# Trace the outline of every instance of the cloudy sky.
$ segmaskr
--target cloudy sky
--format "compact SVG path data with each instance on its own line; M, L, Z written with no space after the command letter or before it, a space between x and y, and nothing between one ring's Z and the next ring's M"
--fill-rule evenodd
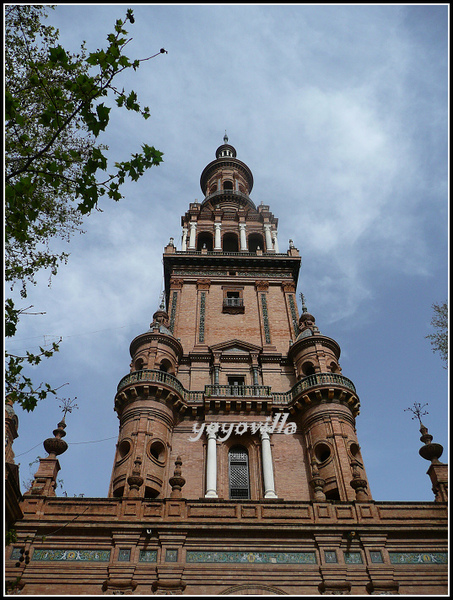
M119 423L112 406L118 381L129 372L129 341L148 329L162 292L162 253L171 236L180 249L181 216L195 199L203 200L198 178L228 131L229 141L254 174L253 202L268 204L279 221L279 251L285 252L291 238L303 256L298 288L322 333L337 340L342 349L342 373L355 383L361 402L357 431L374 500L429 501L433 499L426 463L419 455L419 427L406 408L427 403L424 421L434 439L448 451L447 372L425 336L431 333L432 304L445 302L448 292L448 177L447 93L448 7L444 5L137 5L59 5L47 21L59 28L61 45L75 52L84 39L89 52L103 46L116 21L132 6L136 23L127 27L132 40L127 47L130 58L146 58L165 48L169 54L160 54L118 83L136 91L142 106L150 106L151 116L147 121L125 111L113 110L109 132L100 140L108 144L111 161L125 160L145 142L164 152L164 162L136 183L125 186L123 202L102 201L102 209L85 220L85 235L77 235L64 249L72 254L48 287L48 273L41 274L26 303L46 315L24 317L9 350L19 353L64 338L59 353L30 372L35 380L63 386L60 397L77 399L78 409L67 416L67 452L60 457L62 486L57 492L103 498L108 492ZM17 409L21 433L14 446L23 482L36 470L36 457L46 455L42 445L61 418L60 401L50 398L29 414Z

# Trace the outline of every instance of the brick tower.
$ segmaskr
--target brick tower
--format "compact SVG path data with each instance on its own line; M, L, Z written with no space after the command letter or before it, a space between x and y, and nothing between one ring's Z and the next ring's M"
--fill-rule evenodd
M201 175L204 201L192 203L182 219L182 243L179 251L171 239L164 251L165 292L148 330L135 337L130 344L130 371L119 382L114 405L120 423L108 498L57 497L58 456L67 450L64 417L44 446L49 455L41 461L30 490L21 497L11 444L17 433L17 419L11 406L6 406L7 517L10 545L5 549L7 593L30 595L241 595L410 595L448 595L448 465L439 462L442 450L422 423L420 405L415 403L414 417L420 420L421 457L431 462L428 471L434 495L434 502L377 502L371 497L354 425L360 407L353 383L341 373L339 343L321 333L302 299L300 316L295 295L301 259L291 239L286 253L278 250L277 220L266 205L256 206L250 198L253 176L226 138ZM387 470L388 476L403 477L394 461Z
M200 183L205 199L191 204L182 219L182 243L179 251L171 239L164 252L165 297L148 330L131 342L131 371L119 383L115 406L121 425L109 496L163 498L171 496L170 478L176 458L181 457L185 476L184 498L319 500L371 500L355 429L359 403L353 383L341 374L339 344L320 333L302 298L302 314L299 320L295 294L301 258L292 242L285 253L279 251L277 232L278 221L266 205L255 206L249 195L254 182L250 168L236 157L236 149L225 140L201 175Z

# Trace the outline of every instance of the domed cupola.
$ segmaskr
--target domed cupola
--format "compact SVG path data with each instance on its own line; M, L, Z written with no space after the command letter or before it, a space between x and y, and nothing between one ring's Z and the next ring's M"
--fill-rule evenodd
M219 147L216 151L216 158L218 159L227 157L232 158L236 158L237 152L236 154L236 149L231 145L228 144L228 137L226 133L225 132L224 140L224 144L220 146Z
M227 200L231 202L233 200L241 205L251 204L255 208L252 202L248 197L253 187L253 176L251 171L247 165L236 158L237 154L235 148L229 144L227 135L225 133L224 140L224 144L218 147L215 154L217 159L207 165L203 171L200 178L200 185L205 197L203 204L209 201L213 204L219 204L223 201Z
M163 301L158 311L153 314L153 321L151 322L149 332L153 332L157 331L163 334L173 336L172 332L168 328L169 322L169 318L168 313L164 310Z
M169 317L164 308L163 299L160 306L153 316L153 320L148 331L138 336L131 342L130 349L130 354L132 359L131 366L131 371L136 371L146 369L159 370L168 372L175 375L177 371L177 366L179 361L183 354L183 349L179 340L175 338L168 327L169 323Z
M341 368L339 364L340 348L336 341L321 334L318 328L315 324L315 317L309 313L305 305L305 300L303 294L301 294L302 304L302 312L299 322L299 334L295 343L290 347L289 355L294 362L298 379L317 373L341 372Z

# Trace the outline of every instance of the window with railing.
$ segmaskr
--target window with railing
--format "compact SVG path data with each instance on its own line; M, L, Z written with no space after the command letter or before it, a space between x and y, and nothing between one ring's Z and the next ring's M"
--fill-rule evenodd
M244 312L243 290L240 288L233 289L229 288L230 289L224 289L223 304L223 312L237 313Z
M243 306L243 299L238 297L235 297L231 296L233 297L228 297L224 299L224 305L227 307L236 307Z

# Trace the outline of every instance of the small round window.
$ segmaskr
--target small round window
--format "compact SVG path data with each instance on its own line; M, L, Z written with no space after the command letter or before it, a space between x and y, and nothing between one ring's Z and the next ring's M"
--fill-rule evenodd
M151 458L160 463L165 463L165 451L166 453L165 445L160 441L155 441L150 444L149 450L149 454Z
M118 449L118 461L120 461L126 457L129 453L131 448L131 444L128 440L124 440L119 444Z
M315 455L318 461L322 463L326 461L330 458L331 454L331 450L330 446L326 443L320 442L322 443L317 444L315 448Z

